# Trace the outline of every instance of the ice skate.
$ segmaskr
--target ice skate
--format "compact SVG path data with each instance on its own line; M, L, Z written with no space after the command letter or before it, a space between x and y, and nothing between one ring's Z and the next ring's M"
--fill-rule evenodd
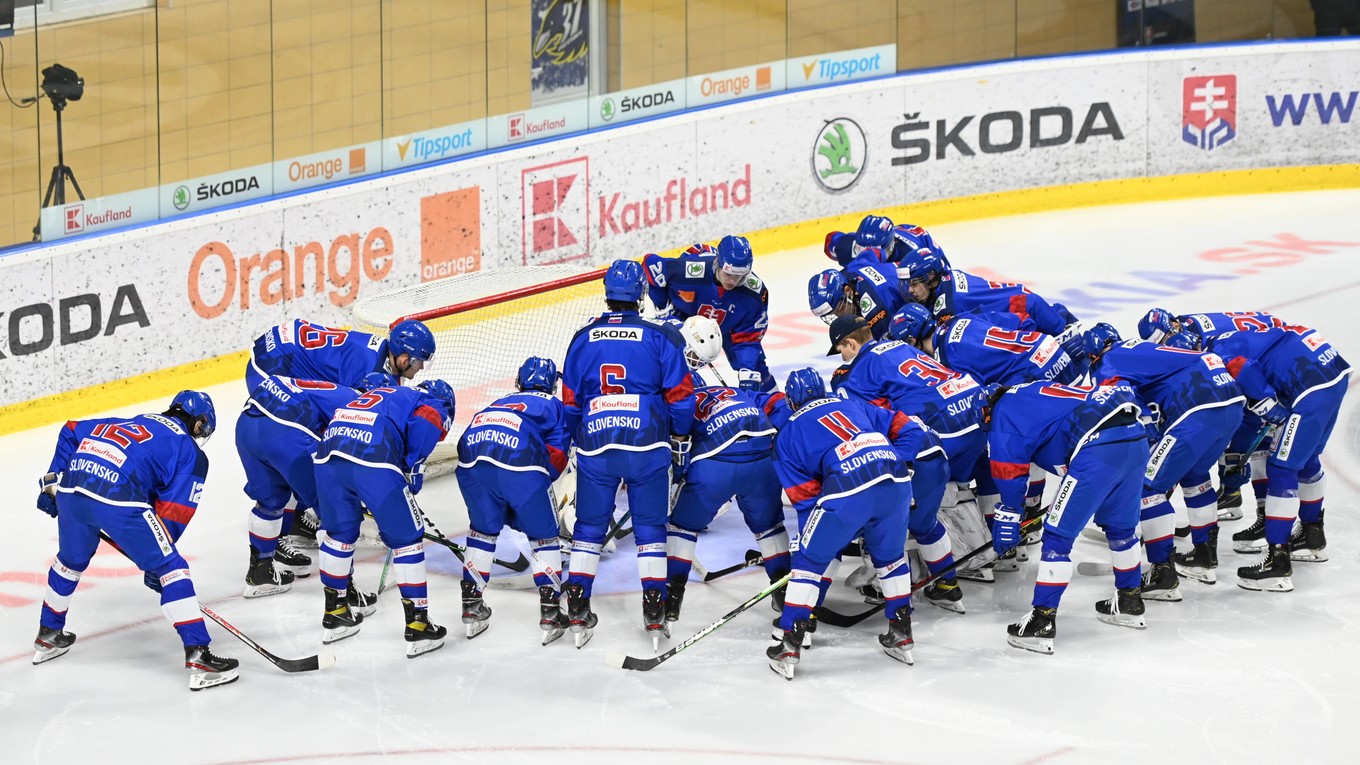
M775 644L767 649L766 653L771 669L787 680L793 680L796 665L799 663L802 643L808 627L808 622L801 620L794 623L792 630L781 632Z
M35 652L32 664L36 665L52 660L68 652L78 637L73 633L40 626L39 632L34 643Z
M352 578L347 591L346 600L351 610L365 617L372 616L377 610L377 593L362 591L355 587Z
M1254 566L1242 567L1238 569L1238 586L1246 590L1277 592L1289 592L1293 590L1291 560L1288 543L1280 545L1272 545L1267 548L1265 557L1261 563Z
M359 633L363 615L352 611L347 601L346 593L330 588L324 588L325 600L325 612L322 623L324 632L323 643L330 644Z
M772 608L776 613L782 613L787 592L787 582L773 591L771 591L770 600ZM772 579L771 584L775 583Z
M250 599L285 593L291 589L294 581L294 574L289 571L282 571L275 567L273 558L260 558L256 549L250 545L250 557L243 597Z
M1316 522L1302 522L1290 541L1292 560L1306 562L1326 562L1328 558L1322 515Z
M859 593L863 596L864 602L869 605L879 605L885 603L885 599L877 581L876 580L858 589Z
M1239 520L1243 517L1241 488L1229 490L1225 487L1220 487L1217 496L1217 517L1219 521Z
M1215 584L1217 580L1216 576L1217 558L1211 541L1194 545L1191 551L1187 553L1174 553L1173 558L1176 572L1185 577L1210 585Z
M644 589L642 595L642 605L644 629L651 638L654 652L658 652L661 637L670 638L669 624L665 617L665 612L667 607L665 591L660 589Z
M813 635L816 631L816 621L815 616L807 620L807 626L802 635L801 648L810 648L813 644ZM781 617L775 617L772 622L772 638L778 640L782 638L785 632L780 624Z
M1115 597L1097 602L1095 608L1099 620L1106 623L1136 629L1146 629L1145 605L1139 588L1117 589Z
M462 621L465 626L467 639L473 639L489 628L489 619L493 612L484 602L481 591L477 589L474 582L467 580L461 580L462 598Z
M1000 555L991 565L995 573L1011 573L1019 571L1019 562L1017 548L1013 548Z
M965 613L962 590L956 579L952 580L938 580L927 587L924 591L924 596L927 602L948 611L961 614Z
M1179 589L1179 579L1176 568L1169 561L1160 563L1151 563L1144 573L1141 589L1142 599L1169 602L1179 602L1183 599Z
M1031 612L1022 617L1020 621L1007 627L1008 636L1007 641L1009 645L1026 650L1047 654L1053 654L1056 632L1056 608L1046 608L1034 607Z
M302 553L296 544L289 537L281 537L278 542L273 558L275 568L280 571L292 572L293 576L299 579L310 576L312 561L310 557Z
M545 646L562 637L569 625L566 615L561 612L560 591L549 585L539 587L540 605L540 620L539 625L543 633L541 644Z
M589 597L585 596L583 586L579 584L571 584L566 586L566 594L568 602L567 616L570 630L573 634L576 648L580 649L588 643L593 635L593 629L598 623L598 617L591 609Z
M909 665L913 665L912 649L914 645L912 634L910 614L910 606L904 605L899 608L895 617L888 622L888 631L878 636L878 641L883 648L884 653L893 659Z
M215 656L206 645L184 646L185 656L185 667L189 674L189 687L191 691L198 691L203 689L232 683L238 679L239 660Z
M435 624L429 618L427 608L416 608L413 602L407 599L402 599L405 618L404 638L407 644L406 657L410 659L442 648L448 632L447 628Z
M1264 503L1258 503L1256 520L1248 527L1232 535L1233 548L1237 553L1250 554L1261 552L1266 546L1265 535L1265 526Z
M972 569L959 570L956 575L957 579L989 584L995 582L995 571L993 563L988 563L980 567Z
M307 509L297 511L289 534L282 538L290 541L295 547L303 549L316 549L320 547L317 536L319 529L319 521L314 510Z
M668 580L667 594L665 608L665 622L679 621L687 581L685 577L675 576Z

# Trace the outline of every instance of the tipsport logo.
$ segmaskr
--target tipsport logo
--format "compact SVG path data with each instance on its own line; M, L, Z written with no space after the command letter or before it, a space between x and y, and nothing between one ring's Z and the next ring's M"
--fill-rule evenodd
M1212 151L1234 139L1237 133L1237 88L1236 75L1215 75L1185 78L1183 82L1183 100L1182 137L1185 142L1206 151Z

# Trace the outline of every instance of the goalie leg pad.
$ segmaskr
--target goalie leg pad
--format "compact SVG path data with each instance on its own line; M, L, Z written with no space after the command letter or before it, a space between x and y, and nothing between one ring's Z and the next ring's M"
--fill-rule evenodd
M956 504L942 506L937 518L945 527L949 538L958 549L970 551L989 544L991 540L990 528L985 522L977 501L969 490L956 492L959 500ZM976 571L994 559L994 553L986 552L973 559L962 567L962 571Z

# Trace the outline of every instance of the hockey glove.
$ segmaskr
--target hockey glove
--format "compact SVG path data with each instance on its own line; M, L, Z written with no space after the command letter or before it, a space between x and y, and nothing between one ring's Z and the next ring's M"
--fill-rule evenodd
M1250 411L1259 417L1267 424L1273 427L1278 427L1284 424L1290 414L1290 409L1273 398L1267 398L1261 400L1249 407Z
M739 386L741 390L756 392L760 390L762 380L759 372L751 369L739 369L738 376Z
M419 494L423 486L424 474L425 466L423 462L413 470L407 477L410 492L413 496Z
M162 585L159 577L153 573L149 572L144 572L144 585L153 592L160 593L162 592Z
M38 509L54 518L58 517L58 510L55 498L57 485L60 479L60 475L56 473L48 473L40 479L40 493L36 505Z
M671 436L670 440L673 468L672 474L673 480L677 482L684 479L688 469L691 443L688 436Z
M996 503L992 526L992 545L995 552L1000 555L1017 546L1021 539L1020 526L1022 517L1021 513L1000 503Z

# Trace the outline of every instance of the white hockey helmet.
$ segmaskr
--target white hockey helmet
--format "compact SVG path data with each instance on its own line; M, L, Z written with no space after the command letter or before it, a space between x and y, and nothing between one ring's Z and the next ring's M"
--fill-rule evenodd
M713 362L722 353L722 338L719 325L709 317L696 315L685 319L681 327L680 332L686 343L685 357L690 368L695 369Z

